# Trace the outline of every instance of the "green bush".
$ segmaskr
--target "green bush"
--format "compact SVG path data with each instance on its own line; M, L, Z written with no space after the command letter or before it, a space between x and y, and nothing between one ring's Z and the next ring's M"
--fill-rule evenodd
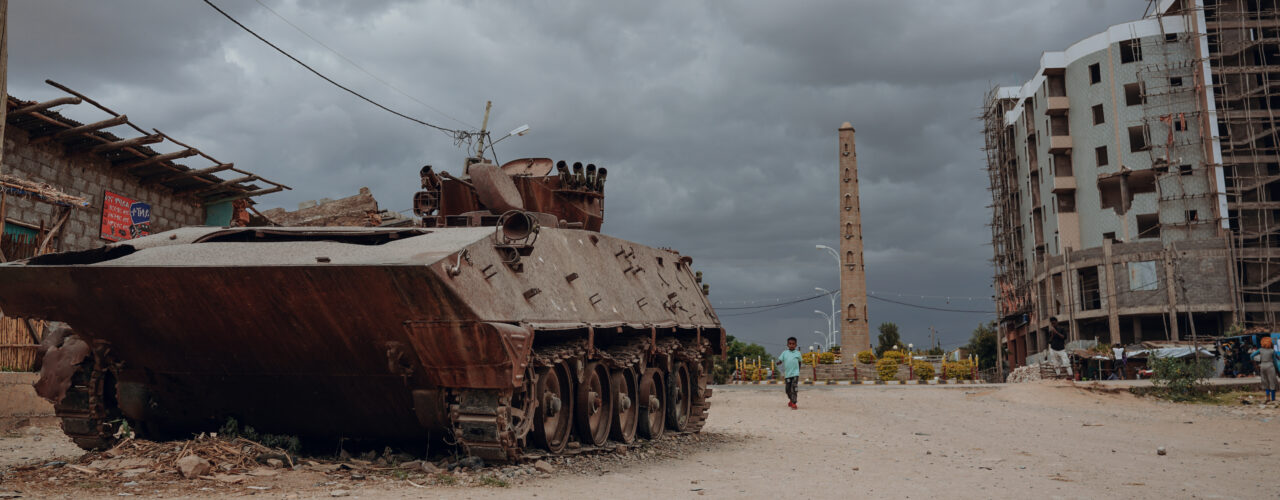
M933 378L935 374L933 364L925 361L915 361L912 366L917 379L923 382Z
M876 362L876 357L872 351L868 350L864 350L857 354L857 361L861 363L868 364L872 364Z
M1200 359L1194 360L1186 360L1175 358L1161 358L1153 357L1148 360L1148 366L1153 371L1152 380L1155 388L1154 392L1157 396L1174 401L1190 401L1204 399L1207 395L1207 378L1212 375L1214 369L1212 364L1207 360Z
M875 363L877 373L880 380L885 381L896 380L898 371L898 363L893 359L886 356Z

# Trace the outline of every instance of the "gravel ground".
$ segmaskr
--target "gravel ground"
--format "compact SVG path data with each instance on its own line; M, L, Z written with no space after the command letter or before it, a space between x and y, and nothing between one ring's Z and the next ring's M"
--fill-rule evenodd
M717 387L709 422L701 435L672 438L620 453L549 460L538 469L532 463L441 475L348 461L349 469L328 462L250 475L239 480L186 479L167 471L126 478L123 471L82 472L69 466L28 468L55 460L88 465L56 429L26 429L0 439L0 492L17 489L24 498L119 498L121 494L148 496L305 498L343 496L354 498L694 498L867 497L878 498L987 497L1275 498L1276 441L1280 438L1280 409L1272 405L1211 406L1168 403L1121 393L1092 391L1057 381L986 387L886 386L802 387L799 411L787 409L781 386Z

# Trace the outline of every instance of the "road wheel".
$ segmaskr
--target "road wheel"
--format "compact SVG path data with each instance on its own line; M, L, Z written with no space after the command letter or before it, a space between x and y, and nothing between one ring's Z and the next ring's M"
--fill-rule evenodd
M573 394L571 380L568 374L568 367L562 362L540 373L537 381L535 392L537 399L531 434L534 444L555 454L563 451L569 439L573 420Z
M612 421L615 395L609 374L605 367L595 361L585 366L583 378L577 390L575 417L579 437L583 445L601 446L606 442L609 436Z
M662 372L656 368L651 368L644 371L638 387L638 429L641 436L648 439L656 439L661 437L665 429L665 418L667 393Z
M611 375L611 381L616 397L611 427L610 438L621 443L630 444L635 440L639 413L637 383L635 371L631 369L615 370Z

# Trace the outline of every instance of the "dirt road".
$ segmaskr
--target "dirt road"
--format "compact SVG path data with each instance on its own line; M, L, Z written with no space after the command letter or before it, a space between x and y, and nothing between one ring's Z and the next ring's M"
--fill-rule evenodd
M1280 456L1280 411L1276 406L1217 406L1174 404L1122 394L1097 393L1056 383L1032 383L993 387L935 386L817 387L802 390L799 411L788 410L780 387L717 387L711 416L702 439L679 444L673 452L630 452L627 457L577 458L548 475L533 475L505 487L417 487L390 476L357 480L318 472L288 472L231 485L177 479L163 485L93 486L67 479L50 484L37 481L0 483L0 490L22 489L24 497L117 497L118 492L143 496L256 496L271 498L327 497L335 493L364 498L624 498L846 498L853 495L876 498L992 497L1273 498L1278 496L1274 475ZM30 434L0 439L0 467L50 460L61 454L75 454L51 429L36 443Z

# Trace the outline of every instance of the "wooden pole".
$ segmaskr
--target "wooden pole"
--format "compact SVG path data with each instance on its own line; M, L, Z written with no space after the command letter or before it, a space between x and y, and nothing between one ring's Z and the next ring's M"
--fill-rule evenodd
M7 192L1 189L0 190L0 241L2 241L6 222L6 214ZM7 258L4 253L2 248L0 248L0 263L7 262ZM5 0L0 0L1 3Z
M63 213L49 231L44 235L42 240L37 248L36 255L43 255L49 243L61 230L73 209L70 207L64 207Z
M8 102L7 85L7 14L8 0L0 0L0 102L0 137L0 174L4 170L3 166L5 125L7 121ZM0 222L0 229L2 229L2 222Z
M491 101L487 101L481 129L480 131L477 149L477 157L483 159L484 145L484 141L487 131L486 129L492 103Z

